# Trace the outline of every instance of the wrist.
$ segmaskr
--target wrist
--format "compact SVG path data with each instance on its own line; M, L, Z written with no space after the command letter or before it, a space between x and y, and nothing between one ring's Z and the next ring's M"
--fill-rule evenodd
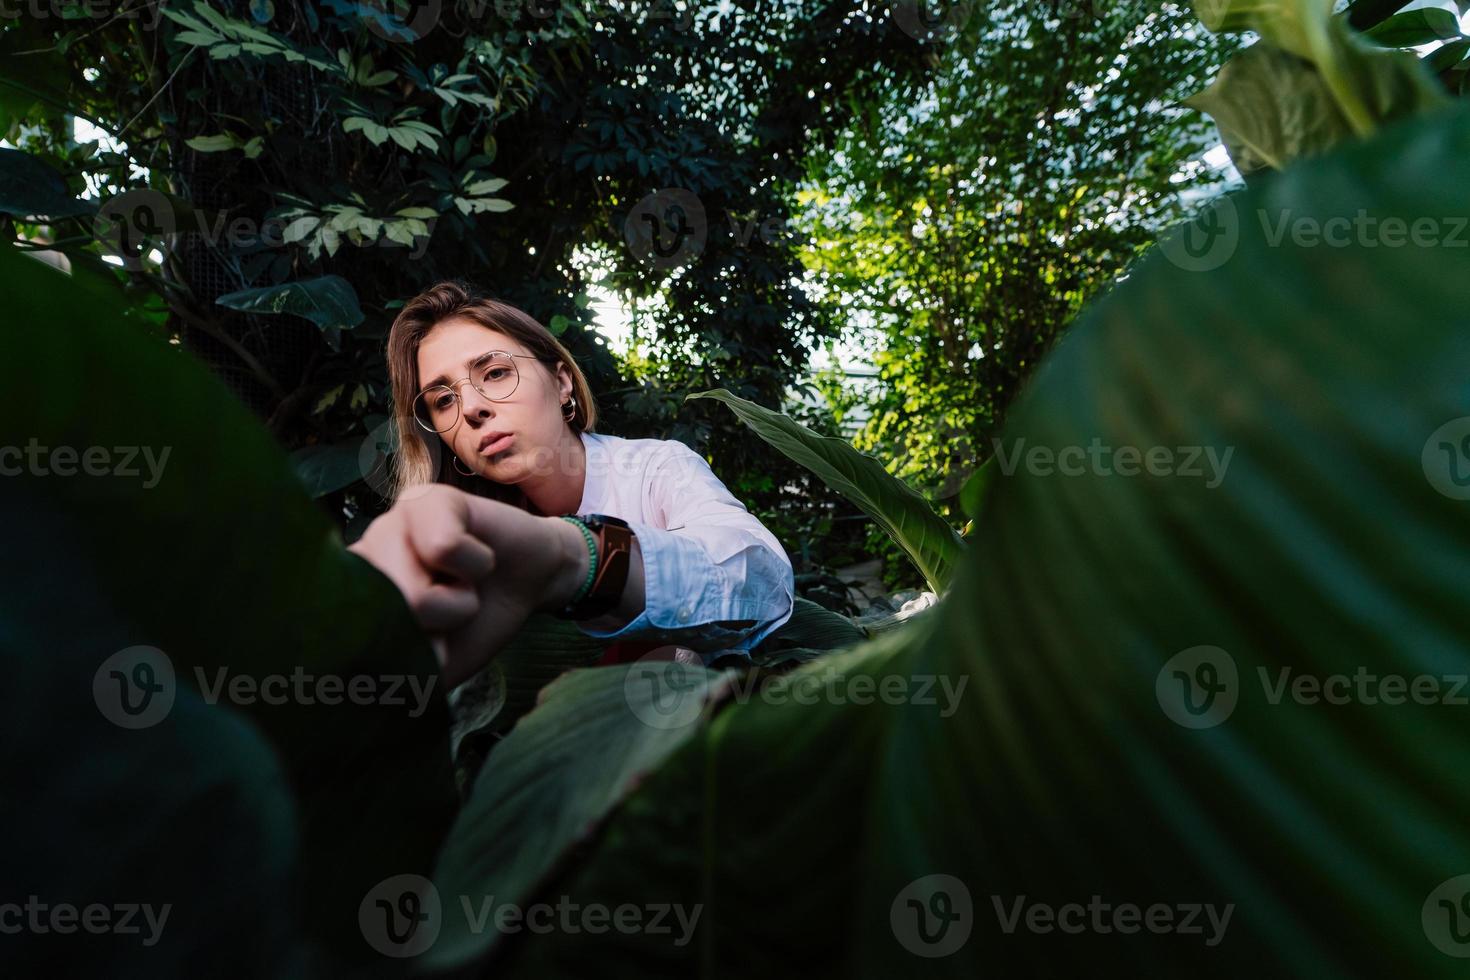
M552 528L558 559L542 602L536 607L542 611L558 610L567 605L586 580L591 563L591 558L586 538L578 526L559 517L544 518Z

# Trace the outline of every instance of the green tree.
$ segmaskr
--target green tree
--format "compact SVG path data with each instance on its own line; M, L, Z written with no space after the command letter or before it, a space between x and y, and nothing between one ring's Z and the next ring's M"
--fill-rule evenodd
M870 350L879 375L866 389L846 383L840 368L824 373L820 382L839 415L867 412L856 444L887 459L894 474L950 505L965 479L992 453L989 443L1018 389L1084 301L1118 279L1158 230L1181 214L1181 193L1220 177L1198 159L1213 141L1213 129L1199 115L1176 107L1220 62L1226 45L1199 30L1186 6L1007 4L980 9L950 32L935 73L862 108L827 152L812 155L804 197L808 266L822 289L849 311L850 339Z
M722 413L683 399L687 392L721 386L774 407L832 325L826 310L800 290L800 246L790 234L744 234L746 229L785 228L808 148L835 130L878 80L922 74L925 44L861 4L752 0L719 7L665 3L449 2L412 8L440 12L424 25L396 4L397 18L349 0L297 4L190 0L96 19L29 16L5 20L0 40L0 130L60 184L62 209L15 201L0 205L3 238L61 247L74 264L152 296L157 330L207 360L290 448L338 518L359 525L383 506L363 481L357 451L390 409L381 345L398 303L437 278L461 276L526 309L559 333L590 374L612 432L680 438L710 454L737 492L768 520L825 497L808 476ZM183 233L157 262L145 247L121 274L102 266L89 230L98 201L129 190L166 193L169 217ZM707 220L705 245L676 266L649 265L628 242L645 201L673 188L696 196ZM649 371L619 364L593 331L587 290L599 278L636 305L656 311ZM120 152L72 139L74 118L86 118L120 141ZM239 218L250 232L220 234Z

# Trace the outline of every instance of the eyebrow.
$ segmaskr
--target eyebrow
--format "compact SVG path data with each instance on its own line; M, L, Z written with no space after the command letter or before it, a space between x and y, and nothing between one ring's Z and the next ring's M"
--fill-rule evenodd
M472 365L490 353L502 353L511 354L512 352L495 348L465 360L463 366L467 373ZM448 379L447 375L441 374L421 386L419 393L422 393L430 388L442 385L447 385Z

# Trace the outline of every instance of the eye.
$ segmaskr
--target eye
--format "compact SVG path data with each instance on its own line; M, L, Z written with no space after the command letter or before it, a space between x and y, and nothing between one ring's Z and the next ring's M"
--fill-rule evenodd
M437 410L446 410L454 406L455 400L455 394L451 392L443 392L433 399L433 407Z

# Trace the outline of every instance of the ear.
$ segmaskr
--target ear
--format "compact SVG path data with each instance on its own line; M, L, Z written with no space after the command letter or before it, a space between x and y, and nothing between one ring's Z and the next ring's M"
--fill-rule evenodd
M574 391L573 379L570 371L564 363L558 362L556 369L556 375L559 393L558 403L564 404Z

